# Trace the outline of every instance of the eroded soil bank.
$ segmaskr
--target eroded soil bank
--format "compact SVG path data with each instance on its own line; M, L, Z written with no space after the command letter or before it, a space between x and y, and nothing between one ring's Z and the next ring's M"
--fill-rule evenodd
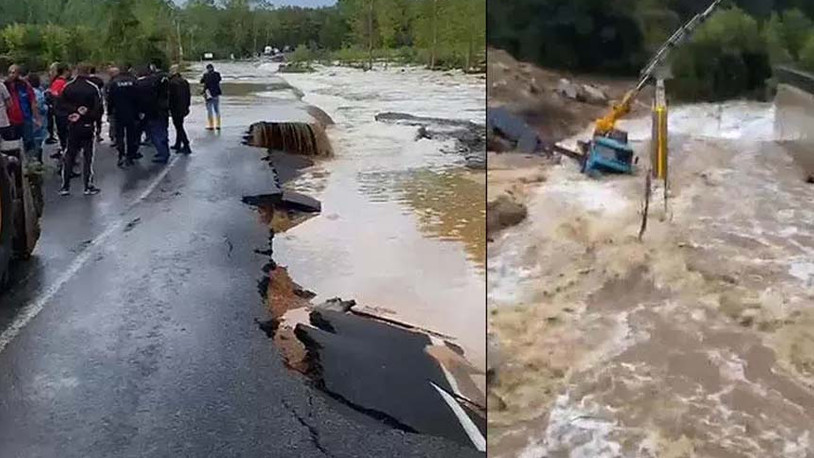
M571 160L536 167L544 179L524 185L529 218L498 235L489 247L489 331L493 341L495 367L489 390L489 434L490 456L777 456L806 457L814 453L810 437L814 431L814 359L812 257L814 253L814 190L777 127L790 126L785 105L734 102L725 104L676 106L670 112L671 195L665 212L662 189L656 189L645 239L638 241L647 157L648 118L625 123L642 161L637 176L607 176L595 180L582 175Z

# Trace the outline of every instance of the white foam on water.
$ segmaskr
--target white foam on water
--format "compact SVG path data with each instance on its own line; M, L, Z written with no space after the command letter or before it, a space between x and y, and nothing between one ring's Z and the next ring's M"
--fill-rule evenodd
M793 262L789 269L789 274L799 279L805 283L808 288L814 286L814 262L800 261L802 262Z
M775 139L775 108L773 104L747 101L734 101L716 104L710 103L679 105L670 108L668 115L668 130L671 134L688 135L696 138L738 140L770 141ZM643 141L650 140L652 133L652 122L649 115L635 119L623 120L618 123L619 128L628 132L630 141Z
M557 398L549 416L548 425L542 439L532 439L527 446L517 457L522 458L536 458L560 454L566 455L571 458L608 458L620 456L622 446L611 438L612 433L617 429L616 423L596 416L592 409L571 402L569 394L565 393Z

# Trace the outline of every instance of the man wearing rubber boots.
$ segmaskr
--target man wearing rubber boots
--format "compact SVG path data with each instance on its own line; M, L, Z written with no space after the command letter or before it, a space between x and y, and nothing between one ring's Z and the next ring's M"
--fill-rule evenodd
M74 162L81 150L83 157L83 169L84 195L96 195L100 190L93 185L93 157L95 145L95 125L100 115L102 108L102 98L99 88L88 79L90 68L86 63L77 67L76 78L68 83L62 92L61 101L63 108L68 114L68 129L67 148L62 169L62 186L60 190L60 195L65 196L70 195L70 184Z

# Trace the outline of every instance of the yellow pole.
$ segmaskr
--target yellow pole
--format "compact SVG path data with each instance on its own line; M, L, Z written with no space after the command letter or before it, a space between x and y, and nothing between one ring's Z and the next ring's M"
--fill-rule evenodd
M665 97L663 80L658 80L656 86L656 96L654 102L654 116L653 141L654 149L653 153L655 178L666 181L668 168L668 131L666 97Z
M666 136L666 108L662 106L657 108L658 131L657 148L657 179L664 180L666 176L667 162L666 151L667 153Z

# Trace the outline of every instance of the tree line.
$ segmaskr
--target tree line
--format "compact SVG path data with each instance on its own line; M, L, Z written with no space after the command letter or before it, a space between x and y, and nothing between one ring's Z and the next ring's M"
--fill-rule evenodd
M510 1L490 0L487 22L489 44L507 50L518 58L549 67L575 71L635 75L657 48L681 25L710 4L711 0L515 0ZM814 0L727 0L708 22L701 26L691 41L675 52L672 61L673 78L667 82L671 94L680 98L695 100L721 100L741 96L763 97L772 83L772 66L784 64L814 71Z
M268 0L189 0L181 6L170 0L0 0L0 60L21 62L33 69L40 69L54 61L77 62L81 60L96 62L154 62L165 65L171 61L198 60L205 53L213 53L216 58L242 58L257 55L267 46L299 48L310 56L348 60L372 60L379 57L398 58L411 63L423 63L431 67L471 69L483 64L485 57L486 31L486 0L338 0L334 6L321 8L275 7Z

